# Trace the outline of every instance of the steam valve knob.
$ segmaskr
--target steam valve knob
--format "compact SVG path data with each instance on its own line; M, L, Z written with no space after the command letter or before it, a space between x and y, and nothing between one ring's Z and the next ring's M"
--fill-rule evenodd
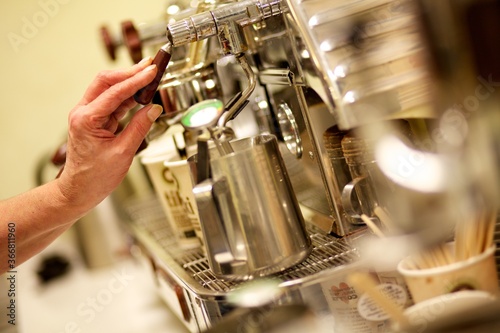
M139 90L134 96L135 101L141 104L145 105L151 102L158 87L168 64L171 58L172 44L169 42L158 51L152 63L157 65L157 73L155 77L152 82L145 87Z

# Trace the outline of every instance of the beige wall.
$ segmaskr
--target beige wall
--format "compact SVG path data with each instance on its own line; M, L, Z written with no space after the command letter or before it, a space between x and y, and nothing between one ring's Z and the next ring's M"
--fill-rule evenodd
M101 24L106 23L117 33L122 20L131 19L136 23L156 21L165 7L166 1L158 0L128 0L122 1L100 0L1 0L0 5L0 62L1 84L0 95L0 200L29 189L35 185L34 174L37 161L45 154L52 153L65 136L68 112L80 98L88 84L100 69L129 66L131 62L123 47L118 53L118 62L114 63L109 60L101 44L98 31ZM28 29L29 25L37 23L36 30Z

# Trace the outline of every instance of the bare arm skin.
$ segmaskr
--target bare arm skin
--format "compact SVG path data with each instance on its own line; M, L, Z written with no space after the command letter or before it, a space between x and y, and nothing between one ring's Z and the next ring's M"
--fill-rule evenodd
M75 222L103 200L118 186L127 173L137 150L154 121L163 110L157 105L148 105L136 112L124 130L117 134L118 123L136 103L132 97L135 92L152 81L156 73L156 67L151 64L152 59L148 59L127 69L114 71L104 71L98 74L85 93L82 99L70 113L68 127L67 154L64 170L59 178L14 197L0 202L0 275L10 269L8 248L9 226L15 226L15 267L41 251L71 226Z

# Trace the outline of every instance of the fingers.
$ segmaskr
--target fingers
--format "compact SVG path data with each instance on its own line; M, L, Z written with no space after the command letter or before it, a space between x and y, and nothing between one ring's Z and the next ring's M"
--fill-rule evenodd
M94 80L89 86L86 91L80 103L84 105L90 103L105 91L114 85L127 79L135 75L143 70L147 67L152 64L152 59L153 58L149 57L144 59L139 63L131 67L125 69L110 71L112 70L104 71L100 72Z
M146 136L154 121L159 117L163 110L161 106L155 104L151 104L146 106L141 109L134 115L129 123L125 129L120 133L118 137L119 145L133 149L134 153L138 149L142 142L145 136Z
M103 129L109 130L110 132L115 133L119 127L119 123L124 117L133 107L137 105L137 104L133 98L133 96L125 101L119 106L115 112L106 117L101 117L102 123L101 125ZM98 125L97 121L95 124Z
M155 65L150 65L133 76L110 87L88 104L89 108L91 109L93 114L99 117L105 117L116 111L122 103L130 98L141 88L145 86L153 80L156 74L157 70Z
M114 113L116 119L121 120L126 114L126 113L137 105L137 103L132 96L126 100L122 102L120 106L116 109Z

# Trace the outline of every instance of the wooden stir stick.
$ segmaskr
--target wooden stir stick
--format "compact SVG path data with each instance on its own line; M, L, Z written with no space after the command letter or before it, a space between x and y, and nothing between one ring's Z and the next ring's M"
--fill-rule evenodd
M375 235L381 238L385 237L384 233L380 230L380 229L366 214L362 214L361 217L361 218L366 225L370 228Z

